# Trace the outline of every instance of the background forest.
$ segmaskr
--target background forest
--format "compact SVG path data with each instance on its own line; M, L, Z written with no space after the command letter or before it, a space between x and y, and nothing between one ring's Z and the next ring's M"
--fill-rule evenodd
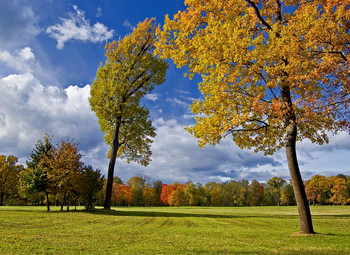
M17 158L12 155L0 155L0 181L1 205L41 205L46 204L66 206L68 211L70 206L84 205L88 210L95 205L103 205L107 180L101 174L99 169L95 170L81 162L81 156L74 141L64 141L53 147L50 136L45 136L43 141L38 141L28 159L26 168L17 163ZM112 206L220 206L253 206L276 205L295 205L296 203L291 182L275 176L265 182L243 180L237 181L233 180L221 183L217 182L209 182L204 185L194 180L183 183L164 184L161 180L153 181L149 176L135 176L125 182L117 177L113 179ZM311 179L304 182L307 197L310 204L350 204L350 176L340 175L327 177L320 175L314 175Z

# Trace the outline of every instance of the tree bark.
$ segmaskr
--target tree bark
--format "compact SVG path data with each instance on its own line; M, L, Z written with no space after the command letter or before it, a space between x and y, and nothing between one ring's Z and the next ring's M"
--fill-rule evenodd
M286 146L286 151L289 169L292 180L295 196L297 203L299 213L300 221L300 233L305 234L309 234L314 233L309 205L307 199L304 187L299 168L296 153L296 141L297 127L294 125L289 127L290 130L287 130L288 142Z
M121 116L117 122L116 127L114 133L112 145L111 149L110 162L109 160L108 174L106 192L105 198L104 209L109 210L110 210L111 204L111 200L113 184L114 171L116 158L119 147L119 132L121 120Z
M295 114L292 105L290 90L288 86L283 86L281 89L281 93L283 101L287 108L286 119L285 119L287 139L286 148L286 153L288 164L289 170L291 177L299 214L300 222L300 234L310 234L314 233L311 216L310 210L304 186L300 172L296 152L297 125Z

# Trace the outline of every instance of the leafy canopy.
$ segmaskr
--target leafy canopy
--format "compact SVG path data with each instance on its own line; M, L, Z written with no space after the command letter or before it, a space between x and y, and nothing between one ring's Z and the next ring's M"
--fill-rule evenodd
M118 151L117 157L147 165L151 154L150 148L151 138L155 136L155 130L149 117L149 112L144 106L140 106L140 99L147 93L153 90L154 86L163 83L167 67L166 62L153 55L154 45L154 32L155 28L154 19L147 19L143 22L139 23L137 27L131 34L116 42L114 41L106 45L106 54L107 60L104 66L101 65L97 73L97 76L91 88L91 96L89 100L92 110L96 113L102 132L106 132L105 139L107 143L111 146L116 128L119 128Z
M194 0L184 0L188 8L184 11L179 11L171 20L167 15L163 27L157 29L157 53L164 58L171 58L178 67L188 66L190 79L196 74L201 75L202 81L198 86L204 98L193 103L192 110L196 115L196 125L187 129L199 139L199 145L216 144L228 134L232 134L236 144L242 148L250 148L270 154L287 145L287 127L290 122L290 114L293 110L299 133L297 140L310 139L313 143L322 144L328 141L327 132L331 130L336 132L349 127L349 83L350 1L322 0L307 1L303 0L212 0L208 1ZM290 90L292 104L288 104L283 98L282 90Z
M51 140L53 139L49 135L45 134L43 141L38 140L30 155L30 159L26 161L27 168L20 172L19 178L20 186L20 190L23 196L28 196L43 192L49 192L51 183L47 175L48 163L46 159L51 157L51 153L53 149L53 146Z

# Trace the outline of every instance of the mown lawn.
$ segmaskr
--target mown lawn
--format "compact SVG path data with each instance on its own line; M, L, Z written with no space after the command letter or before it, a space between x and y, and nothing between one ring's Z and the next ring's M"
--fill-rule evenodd
M231 208L211 207L163 207L143 208L139 207L121 208L114 208L111 212L100 209L88 212L82 210L67 212L60 212L58 208L53 207L51 212L46 212L44 207L0 207L0 254L350 254L350 206L319 206L311 208L315 230L318 234L310 236L303 236L296 234L299 230L299 220L296 207L235 207Z

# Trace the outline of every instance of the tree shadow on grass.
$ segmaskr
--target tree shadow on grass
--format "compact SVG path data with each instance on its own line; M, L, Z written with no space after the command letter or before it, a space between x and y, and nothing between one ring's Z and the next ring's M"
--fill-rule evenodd
M22 208L19 210L14 208L4 210L4 211L27 212L36 212L59 213L85 213L97 215L116 216L123 216L146 217L189 217L212 218L222 218L226 219L239 218L270 218L272 217L278 219L293 219L298 218L298 215L287 215L265 214L255 214L251 215L237 214L225 214L197 213L190 213L179 210L179 212L164 212L152 211L126 210L114 210L96 209L88 210L81 209L75 210L73 206L68 212L65 210L62 211L58 210L53 210L49 212L42 210L37 210L30 208L26 209ZM350 214L341 214L339 215L313 215L314 220L316 218L320 219L325 218L333 218L337 219L344 218L350 218Z
M123 216L146 217L176 217L180 218L184 217L188 217L211 218L224 218L228 219L235 218L269 218L273 217L278 218L295 218L299 216L289 215L247 215L221 214L199 213L195 213L173 212L166 212L144 211L134 211L130 210L124 211L113 210L97 209L86 211L79 211L83 212L96 215L119 216Z

